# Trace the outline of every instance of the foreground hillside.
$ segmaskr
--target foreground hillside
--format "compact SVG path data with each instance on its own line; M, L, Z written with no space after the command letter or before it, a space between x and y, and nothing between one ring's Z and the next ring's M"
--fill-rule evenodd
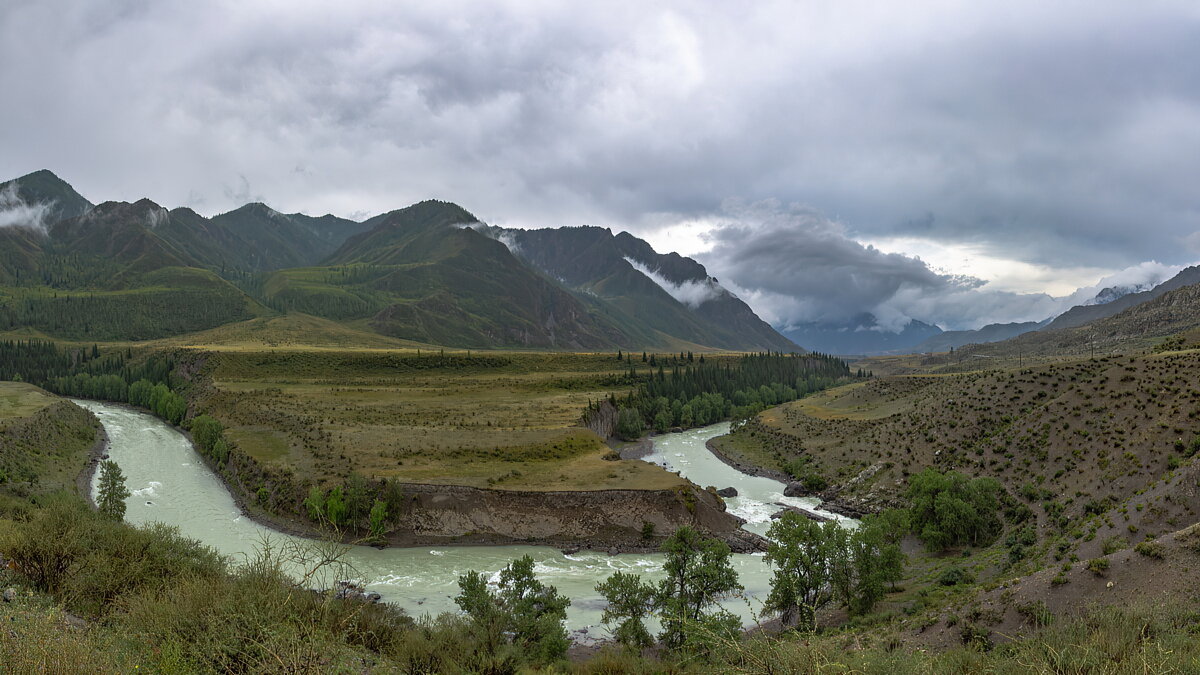
M728 436L713 441L714 447L734 462L796 476L798 490L814 493L850 511L865 512L910 505L913 481L928 469L997 481L1003 528L957 564L944 558L914 558L906 584L934 584L950 566L960 566L987 591L961 586L924 600L933 609L928 620L909 622L899 639L928 645L956 641L967 613L983 634L1007 635L1031 629L1031 606L1051 617L1080 612L1093 603L1124 603L1157 595L1170 606L1195 606L1189 570L1199 563L1193 525L1200 521L1200 401L1200 351L1184 351L1076 360L1023 368L950 374L892 376L830 390L759 414Z

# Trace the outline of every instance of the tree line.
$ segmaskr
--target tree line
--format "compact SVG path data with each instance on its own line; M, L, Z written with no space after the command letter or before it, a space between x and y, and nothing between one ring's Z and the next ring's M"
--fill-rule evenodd
M636 439L648 428L661 433L675 427L687 428L751 416L768 407L781 404L830 387L851 378L869 376L861 370L854 374L842 359L822 354L786 354L775 352L749 354L721 363L689 352L664 356L643 354L640 366L630 354L619 353L618 357L626 363L628 380L636 384L635 389L619 399L613 395L609 402L618 408L617 434L628 440ZM594 402L585 414L585 421L601 409L602 402Z
M686 526L680 528L662 544L664 578L652 583L635 574L619 571L595 586L606 603L601 621L609 628L615 641L637 651L659 642L669 650L704 655L721 641L737 641L742 621L719 604L743 592L728 544ZM770 592L762 616L779 616L785 628L812 631L817 628L815 612L834 601L847 608L853 616L869 613L902 576L904 561L899 545L902 523L882 518L868 518L856 529L845 528L835 522L819 524L790 512L772 525L766 561L773 569ZM524 556L503 569L496 589L489 587L486 576L474 570L459 578L459 594L454 600L468 616L490 655L517 649L544 664L563 658L569 642L564 623L570 600L534 577L532 557ZM651 617L657 618L662 630L655 637L645 623Z

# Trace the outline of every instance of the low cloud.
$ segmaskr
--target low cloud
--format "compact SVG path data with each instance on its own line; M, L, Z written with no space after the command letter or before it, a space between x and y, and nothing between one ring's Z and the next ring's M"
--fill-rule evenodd
M629 264L661 287L676 300L692 308L696 308L708 301L717 298L723 290L720 285L711 279L687 281L676 283L669 280L659 272L651 269L643 263L630 257L623 257Z
M918 257L886 252L854 240L843 225L806 206L766 201L757 203L727 202L717 225L705 235L713 248L697 257L767 321L782 329L810 322L840 324L864 313L874 314L880 330L897 332L914 319L952 330L974 329L990 323L1039 321L1092 300L1100 290L1110 287L1150 288L1173 276L1183 267L1149 261L1120 270L1066 296L1055 297L1045 293L1022 293L991 289L985 280L964 275L938 273Z
M18 193L16 183L11 183L0 191L0 227L23 227L45 232L45 218L52 205L48 203L37 203L31 204L24 201Z

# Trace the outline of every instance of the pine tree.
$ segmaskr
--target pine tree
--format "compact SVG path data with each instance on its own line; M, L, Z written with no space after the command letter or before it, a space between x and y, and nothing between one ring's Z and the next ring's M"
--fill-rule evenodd
M126 510L125 500L132 494L125 485L125 478L118 464L111 460L106 460L101 463L100 472L99 490L97 498L97 507L101 513L115 520L122 520Z

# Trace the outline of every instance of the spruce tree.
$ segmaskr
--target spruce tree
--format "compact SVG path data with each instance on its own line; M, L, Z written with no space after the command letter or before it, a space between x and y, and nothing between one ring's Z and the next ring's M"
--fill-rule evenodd
M126 510L125 500L132 494L125 485L125 478L118 464L111 460L106 460L101 463L100 470L99 492L97 498L97 509L103 514L115 520L122 520Z

